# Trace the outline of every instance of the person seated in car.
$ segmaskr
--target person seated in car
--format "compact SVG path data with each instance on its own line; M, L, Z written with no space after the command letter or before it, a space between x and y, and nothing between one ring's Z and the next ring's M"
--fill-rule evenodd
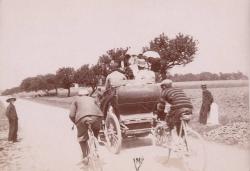
M154 83L155 81L155 73L152 71L146 68L147 63L146 63L145 59L141 59L143 58L137 60L138 70L137 74L135 76L135 80L144 82L149 83Z
M135 78L132 65L134 61L133 60L129 54L126 54L123 61L124 63L124 68L125 76L126 76L128 80L133 80Z
M127 79L125 75L125 72L121 70L121 61L112 61L111 66L111 70L112 72L106 77L105 88L107 90L113 87L118 86L123 84L123 81Z

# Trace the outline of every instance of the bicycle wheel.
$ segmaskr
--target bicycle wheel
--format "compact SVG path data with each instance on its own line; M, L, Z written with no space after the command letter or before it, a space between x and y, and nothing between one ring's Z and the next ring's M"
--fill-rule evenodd
M184 134L182 138L180 138L184 141L182 141L184 149L183 150L182 157L186 170L193 171L205 171L206 167L206 156L205 143L203 139L200 134L189 127L185 121L182 121L181 126L181 130L185 131L184 132Z
M164 147L168 147L169 143L171 140L171 135L168 127L167 126L165 122L163 122L159 124L154 128L153 135L153 145L158 146Z
M98 144L97 139L93 136L95 135L91 135L89 138L88 143L89 152L88 157L89 160L88 165L88 170L91 171L102 171L102 167L99 154L98 153Z

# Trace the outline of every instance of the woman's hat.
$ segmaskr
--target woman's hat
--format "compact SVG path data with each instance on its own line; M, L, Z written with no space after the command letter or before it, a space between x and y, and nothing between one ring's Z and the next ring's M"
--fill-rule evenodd
M160 58L160 56L158 52L152 51L147 51L142 55L144 56L150 58L148 57L156 58Z
M12 97L10 99L9 97L6 101L6 102L15 101L16 101L16 98Z

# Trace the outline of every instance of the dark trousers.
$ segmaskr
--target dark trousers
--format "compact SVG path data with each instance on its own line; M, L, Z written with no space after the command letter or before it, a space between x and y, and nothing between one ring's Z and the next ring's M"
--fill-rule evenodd
M211 104L205 103L203 103L201 107L199 119L199 122L202 124L207 124L207 120L210 110L210 108Z
M87 116L78 121L76 125L77 129L77 135L79 139L80 137L79 143L82 151L83 157L83 158L87 156L88 154L88 148L87 141L89 137L88 136L88 126L86 122L89 120L91 120L91 127L95 137L97 138L99 133L101 124L102 118L97 116Z
M167 122L168 125L171 130L175 127L176 127L177 135L180 135L180 132L182 137L184 134L184 129L180 130L181 126L181 119L180 119L183 113L185 113L189 115L193 114L192 113L192 109L186 108L182 108L178 109L172 110L172 108L166 118ZM186 122L188 122L187 120Z
M18 124L18 119L9 119L9 128L8 141L13 141L14 143L17 139Z

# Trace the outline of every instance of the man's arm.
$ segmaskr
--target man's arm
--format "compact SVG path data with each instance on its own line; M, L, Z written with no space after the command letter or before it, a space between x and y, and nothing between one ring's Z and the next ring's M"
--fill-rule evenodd
M73 123L75 123L76 111L77 107L76 106L76 101L75 101L73 102L72 103L70 108L70 112L69 117Z

